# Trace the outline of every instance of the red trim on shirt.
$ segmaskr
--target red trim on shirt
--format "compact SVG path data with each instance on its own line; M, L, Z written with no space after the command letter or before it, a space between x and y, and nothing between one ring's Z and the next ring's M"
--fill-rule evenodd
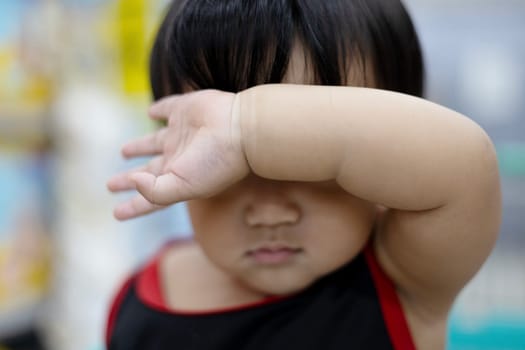
M162 258L168 249L174 245L180 245L190 243L190 239L183 238L181 239L173 240L164 245L156 255L151 260L139 273L136 286L138 298L151 307L157 310L165 312L170 312L163 294L161 279L159 275L160 271L159 265Z
M378 263L373 249L373 245L369 244L365 249L365 257L374 282L379 299L383 315L394 349L399 350L416 350L401 304L396 292L395 287L391 281L386 275Z
M131 285L134 280L134 276L131 276L124 282L118 292L115 296L111 304L110 310L106 326L105 341L106 339L106 347L109 348L109 344L114 328L118 312L126 294Z
M137 295L151 307L165 311L166 309L166 305L162 291L159 275L158 263L160 259L160 253L142 270L138 276L137 285Z
M199 311L185 310L177 310L169 307L166 301L162 290L161 281L159 274L159 264L164 252L174 243L165 246L139 274L136 285L137 289L137 294L140 300L149 306L159 311L173 314L191 316L201 316L218 314L223 313L239 311L251 308L262 306L283 300L291 297L294 295L280 296L270 296L256 302L228 307L206 310Z

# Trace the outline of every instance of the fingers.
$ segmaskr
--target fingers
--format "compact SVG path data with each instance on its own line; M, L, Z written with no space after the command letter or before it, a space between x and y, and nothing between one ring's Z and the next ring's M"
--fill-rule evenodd
M147 200L151 203L164 206L169 205L192 198L193 194L188 191L184 183L184 181L172 173L165 174L158 177L146 172L138 172L130 175L130 179L135 182L136 188L142 195Z
M128 171L120 173L114 176L108 180L107 185L108 190L112 192L118 192L132 190L136 189L136 183L130 179L130 175L137 172L146 172L150 173L154 175L160 175L162 171L164 162L163 157L159 156L149 161L147 165L138 167Z
M173 95L165 97L159 100L155 103L150 106L148 113L151 119L156 120L168 120L172 115L176 115L185 108L184 106L191 100L190 96L202 96L202 94L208 93L213 90L200 90L177 95Z
M126 189L135 188L141 193L131 199L116 206L113 213L114 217L119 220L126 220L151 213L164 208L168 205L184 200L190 197L180 191L179 180L174 174L164 175L158 177L147 172L138 172L129 174L127 180L120 179L123 184L126 180ZM120 184L111 186L125 186Z
M139 138L132 141L126 144L122 148L122 155L126 158L130 158L135 157L156 155L162 152L163 148L164 140L166 136L167 130L166 128L162 128L156 132Z
M129 179L129 172L125 172L125 173L118 174L114 176L109 180L108 181L106 185L109 191L114 192L118 192L131 190L135 189L135 182Z
M126 220L150 213L189 198L189 195L181 191L180 179L172 174L157 176L149 172L141 171L143 172L132 172L120 174L108 182L108 188L114 191L136 189L141 193L127 201L119 204L114 211L114 217L119 220Z
M118 205L115 209L113 213L115 218L119 220L126 220L140 216L165 208L164 206L155 205L151 203L147 200L141 195L137 195L131 199Z
M149 107L148 113L151 119L156 120L165 120L169 119L170 115L177 113L176 109L178 106L177 101L181 97L177 95L173 95L161 99Z
M163 166L163 158L159 156L151 160L148 164L114 176L108 181L107 186L110 191L115 192L131 190L137 189L137 185L133 178L133 174L138 173L145 173L155 177L161 173ZM138 194L130 200L120 203L114 210L114 217L119 220L126 220L150 213L164 208L164 206L151 203L140 194Z

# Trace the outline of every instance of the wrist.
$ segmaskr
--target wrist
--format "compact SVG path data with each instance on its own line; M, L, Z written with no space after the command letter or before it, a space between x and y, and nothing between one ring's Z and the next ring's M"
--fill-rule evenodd
M241 155L244 163L250 168L247 154L246 135L248 133L247 128L247 121L249 117L243 110L243 99L241 93L236 93L233 100L231 115L231 125L230 129L231 141L233 146Z

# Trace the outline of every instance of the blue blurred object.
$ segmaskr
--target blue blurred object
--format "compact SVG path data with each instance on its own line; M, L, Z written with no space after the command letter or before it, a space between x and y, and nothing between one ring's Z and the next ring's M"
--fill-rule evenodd
M449 324L449 337L447 347L448 350L525 350L525 316L521 314L512 315L507 313L505 314L495 314L482 321L478 320L473 324L455 312L451 318Z

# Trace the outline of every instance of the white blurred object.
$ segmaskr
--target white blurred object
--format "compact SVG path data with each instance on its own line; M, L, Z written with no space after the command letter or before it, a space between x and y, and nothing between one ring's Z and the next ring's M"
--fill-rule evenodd
M116 170L121 142L130 135L130 121L123 106L115 94L98 86L82 83L64 89L55 107L55 130L57 168L54 186L57 193L57 220L55 224L56 244L54 292L49 304L50 317L43 323L50 337L49 342L54 350L85 349L100 340L108 303L117 282L129 270L132 259L126 245L126 235L119 231L122 227L117 225L111 214L115 201L105 188L106 179Z
M522 75L525 71L521 62L518 62L516 54L509 52L509 48L495 45L471 44L464 47L460 57L459 84L460 99L464 105L478 120L493 123L506 123L513 122L519 115L521 100L525 94L522 83Z

